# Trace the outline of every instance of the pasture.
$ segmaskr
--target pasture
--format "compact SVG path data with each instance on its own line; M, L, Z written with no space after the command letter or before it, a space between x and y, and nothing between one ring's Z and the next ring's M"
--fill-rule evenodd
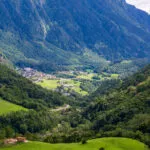
M124 138L101 138L103 139L98 139L90 140L85 144L78 143L66 144L51 144L39 142L30 142L22 144L15 145L7 147L0 148L0 150L99 150L102 148L104 148L104 150L147 150L145 145L144 144L139 142L135 140Z
M10 112L14 112L22 110L28 110L22 107L23 106L16 105L14 104L1 99L0 97L0 115L4 115L10 113Z

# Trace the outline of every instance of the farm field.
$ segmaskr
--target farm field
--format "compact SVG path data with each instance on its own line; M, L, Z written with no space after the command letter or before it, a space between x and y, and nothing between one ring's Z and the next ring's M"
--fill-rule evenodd
M49 80L45 79L41 82L36 83L40 85L44 88L45 88L53 90L57 88L57 87L62 85L66 88L69 88L82 95L87 95L87 92L82 90L80 87L80 83L81 85L80 81L76 81L72 79L68 79L60 80L56 79L55 81L55 79ZM60 83L61 82L63 83Z
M0 148L0 150L35 150L100 150L98 149L103 148L106 150L147 150L145 145L144 144L134 140L125 138L101 138L103 139L98 139L90 140L85 144L78 143L66 144L51 144L39 142L29 142L24 144L20 144L13 146L6 147Z
M119 75L120 74L111 74L104 72L100 73L102 74L92 72L91 70L87 70L86 72L80 71L62 71L50 74L45 74L47 73L40 72L31 68L25 68L23 69L17 70L21 75L29 79L37 84L42 86L42 87L50 90L54 90L58 91L58 86L59 88L59 92L63 93L61 94L69 95L70 93L75 91L77 93L84 96L87 95L88 95L88 93L87 89L85 90L82 85L87 81L93 83L96 81L100 82L101 81L109 80L114 79L118 79ZM95 86L94 84L93 86Z
M22 107L11 103L1 99L0 97L0 115L4 115L9 113L12 112L23 110L28 110Z
M72 89L76 92L82 95L87 95L88 93L87 92L82 90L80 87L81 82L79 81L77 81L69 79L68 80L67 84L73 85Z
M92 80L92 78L95 77L93 76L97 74L91 73L90 74L84 75L80 75L75 78L77 78L81 79Z
M114 79L118 79L119 75L117 74L111 74L111 78Z
M43 81L38 83L40 85L45 88L50 89L56 89L60 84L59 85L59 80L48 80L44 79Z

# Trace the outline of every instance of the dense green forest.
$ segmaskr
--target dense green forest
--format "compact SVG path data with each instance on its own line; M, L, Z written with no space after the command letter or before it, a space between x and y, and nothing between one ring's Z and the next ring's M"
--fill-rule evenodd
M104 85L97 90L92 96L93 97L90 98L95 99L95 103L92 101L90 106L84 111L82 115L88 120L92 121L91 130L95 131L99 136L122 136L135 138L140 140L148 144L150 143L150 107L150 71L150 66L148 66L148 67L128 78L121 82L116 83L118 84L113 83L114 88L111 86L110 90L108 87L109 84Z

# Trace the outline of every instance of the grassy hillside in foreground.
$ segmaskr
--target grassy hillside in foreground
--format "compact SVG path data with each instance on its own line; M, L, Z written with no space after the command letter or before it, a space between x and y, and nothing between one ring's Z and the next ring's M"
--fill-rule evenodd
M0 98L0 115L4 115L10 113L10 112L14 112L22 110L28 110L18 105L13 104L9 102L5 101Z
M96 139L88 141L88 143L86 144L78 144L74 143L70 144L50 144L38 142L31 142L10 147L0 148L0 150L35 150L49 150L47 149L54 150L59 150L57 149L66 150L99 150L101 148L105 148L105 150L148 150L144 144L137 141L125 138L103 138L101 139Z

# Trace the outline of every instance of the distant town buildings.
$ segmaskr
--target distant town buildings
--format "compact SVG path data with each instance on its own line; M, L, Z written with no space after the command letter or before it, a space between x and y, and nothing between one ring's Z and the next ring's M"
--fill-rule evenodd
M56 79L56 76L55 75L47 74L43 73L31 68L27 67L27 68L20 69L20 71L19 71L22 76L26 78L30 79L35 82L40 82L44 79Z

